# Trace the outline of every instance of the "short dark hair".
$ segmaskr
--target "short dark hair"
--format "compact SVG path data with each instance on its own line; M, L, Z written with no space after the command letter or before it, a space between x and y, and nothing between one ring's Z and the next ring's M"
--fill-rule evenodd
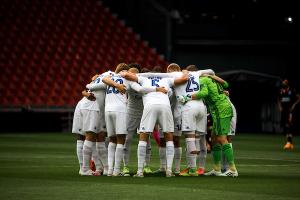
M132 68L137 68L140 72L141 70L141 66L137 63L131 63L127 65L129 66L127 67Z
M161 66L156 66L154 67L153 67L152 71L155 72L162 72L163 71Z
M147 73L151 71L147 68L145 67L141 69L141 73Z
M187 71L198 71L198 69L196 65L188 65L186 68Z

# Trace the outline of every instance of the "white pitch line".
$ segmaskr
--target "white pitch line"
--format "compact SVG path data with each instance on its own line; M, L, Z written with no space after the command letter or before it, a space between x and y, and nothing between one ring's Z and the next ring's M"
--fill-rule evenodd
M246 159L250 160L254 159L259 160L268 160L277 161L292 162L300 163L300 160L292 160L286 159L272 158L265 158L251 157L243 157L237 156L236 159Z

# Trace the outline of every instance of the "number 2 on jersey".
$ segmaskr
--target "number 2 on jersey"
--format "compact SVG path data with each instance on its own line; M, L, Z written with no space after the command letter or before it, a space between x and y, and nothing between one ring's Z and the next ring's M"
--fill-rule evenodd
M109 86L108 86L107 90L107 94L114 93L114 94L118 94L119 92L115 87ZM123 80L121 79L118 79L114 80L114 81L119 84L123 84Z

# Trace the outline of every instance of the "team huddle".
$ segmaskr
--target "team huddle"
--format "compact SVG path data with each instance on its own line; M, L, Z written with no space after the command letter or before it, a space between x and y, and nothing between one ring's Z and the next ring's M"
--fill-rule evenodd
M170 64L167 68L167 73L149 72L140 73L140 65L119 63L114 72L110 71L94 76L91 83L86 85L86 90L82 92L83 98L78 102L74 114L72 133L77 134L77 155L80 167L79 174L87 176L97 176L101 175L114 176L130 176L129 162L131 144L134 134L138 133L139 139L137 150L137 171L133 177L144 177L146 173L163 173L167 177L178 176L196 176L200 175L217 176L238 176L234 161L233 150L231 143L231 135L235 135L236 111L229 98L226 90L228 83L214 74L213 70L199 70L193 65L188 66L185 70L181 70L180 66L174 63ZM205 164L207 152L207 143L206 139L207 129L207 118L209 112L213 121L212 135L212 141L213 169L205 173ZM160 169L153 172L149 166L151 154L151 144L149 140L150 134L155 137L159 146ZM183 134L185 138L186 168L180 170L182 150L180 139ZM90 160L95 162L95 171L90 169Z

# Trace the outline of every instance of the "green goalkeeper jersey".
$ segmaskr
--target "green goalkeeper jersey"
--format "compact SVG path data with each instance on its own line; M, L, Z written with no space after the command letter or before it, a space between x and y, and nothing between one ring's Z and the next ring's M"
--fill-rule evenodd
M228 84L226 81L223 85L209 77L200 77L200 83L201 87L200 91L196 93L196 98L199 99L203 99L208 107L212 115L216 116L218 118L223 118L232 117L233 113L230 101L229 101L227 96L224 93L224 88L228 88Z

